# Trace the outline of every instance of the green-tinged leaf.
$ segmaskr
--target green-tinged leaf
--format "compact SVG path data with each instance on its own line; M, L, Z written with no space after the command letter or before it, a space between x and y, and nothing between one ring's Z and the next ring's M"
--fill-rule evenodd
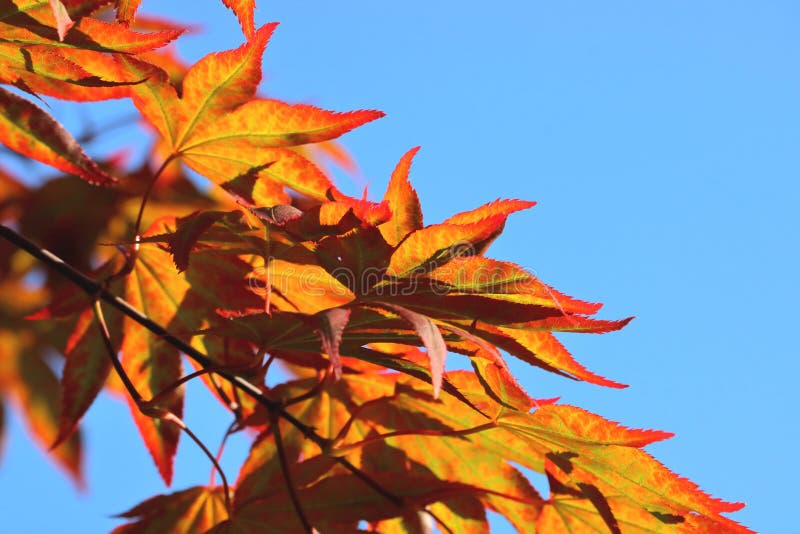
M506 217L511 214L523 210L528 209L536 205L536 202L513 199L498 199L473 210L462 212L452 216L444 221L443 224L468 224L477 222L487 218L498 216Z
M687 522L701 516L721 532L737 532L731 521L720 514L737 510L742 505L727 503L710 497L698 489L696 485L674 474L639 448L645 445L669 437L669 432L629 429L578 408L560 405L540 406L533 414L507 413L498 419L496 428L473 434L468 437L480 449L550 476L563 486L587 499L586 491L590 491L593 505L616 498L625 505L665 517L680 516ZM404 402L410 406L415 406L425 415L436 418L453 427L461 427L474 423L475 413L444 395L440 405L427 402L420 396L408 396ZM449 378L463 391L475 391L479 386L473 374L453 372Z
M490 532L490 527L487 517L486 511L483 504L479 499L472 496L467 496L457 499L450 499L429 505L428 509L432 512L446 525L454 532L466 534L485 534Z
M223 488L195 487L167 495L158 495L147 500L118 516L133 520L111 531L115 534L132 534L137 533L160 534L189 534L206 532L227 518Z
M131 58L123 58L129 71L147 75L147 82L132 88L134 102L142 113L169 142L173 154L178 155L189 167L246 200L273 202L286 203L288 198L275 196L275 189L256 185L262 180L288 186L313 198L323 200L341 195L326 176L305 158L288 147L331 140L360 125L382 116L381 112L363 111L336 113L305 105L292 105L274 100L253 99L261 77L261 56L276 25L272 24L260 27L248 42L236 49L208 55L190 68L183 82L180 99L162 69ZM250 186L243 184L250 177Z
M65 351L66 361L62 376L62 396L58 435L55 441L56 446L71 435L78 423L104 386L111 368L110 356L100 334L96 318L92 309L86 309L80 314L76 325L68 340ZM112 337L111 340L114 347L120 346L122 320L120 314L114 312L106 315L108 329Z
M601 304L585 302L570 297L545 284L524 269L512 263L499 261L479 256L456 257L426 275L433 283L431 288L439 294L474 293L500 300L556 308L563 313L594 314L600 309Z
M626 388L626 385L605 378L593 373L580 364L558 340L554 335L546 331L523 330L489 325L481 325L481 329L478 335L518 358L531 364L575 379L613 388Z
M190 155L194 153L203 154L207 148L223 143L233 143L241 141L253 149L289 147L325 141L336 138L361 125L384 116L382 112L371 110L363 110L341 113L328 111L312 106L300 104L289 104L275 100L253 100L244 104L213 123L198 124L197 129L192 131L191 138L185 138L180 150L183 154ZM184 101L189 97L185 94Z
M29 101L0 87L0 141L13 150L70 174L74 174L93 184L100 185L110 185L117 180L100 169L96 163L89 158L78 143L59 123L43 110Z
M273 258L269 263L266 269L260 269L261 277L254 277L253 286L258 282L264 282L265 287L271 287L272 299L278 309L285 311L297 311L304 314L312 315L328 309L340 307L352 302L355 298L351 291L325 270L317 265L295 263Z
M183 112L181 128L175 141L176 150L181 150L189 145L189 139L193 139L195 128L205 131L204 125L213 129L213 123L220 118L221 112L227 112L243 104L254 96L261 78L261 58L268 42L277 25L273 23L262 26L252 40L236 49L207 55L190 68L183 81L183 92L180 103ZM214 121L209 124L213 116Z
M441 224L429 226L411 233L397 248L391 257L387 271L387 275L397 278L423 275L437 267L457 257L474 254L477 246L499 230L505 221L505 215L498 215L478 221L462 224Z
M142 81L130 77L112 57L100 53L77 50L59 49L43 45L32 45L21 47L17 44L0 42L0 82L16 86L30 93L49 95L60 99L90 101L124 97L128 94L128 87Z
M234 497L234 509L238 510L252 502L273 492L285 489L282 469L278 457L272 430L269 428L254 440L247 458L241 467L236 484L236 489ZM291 464L296 463L303 450L303 437L290 425L281 424L282 441L286 457ZM313 415L306 410L297 412L301 417Z
M158 323L174 331L177 309L188 289L188 284L183 277L177 275L166 253L149 247L141 247L134 271L128 276L124 298L133 306ZM134 386L144 399L148 400L161 393L180 378L182 366L179 351L126 316L124 324L124 338L121 350L123 364ZM133 400L129 398L129 403L133 417L148 449L162 477L168 486L171 482L173 470L173 458L176 452L181 430L173 423L160 419L151 418L141 413ZM181 418L183 411L183 389L178 389L164 398L159 406Z
M44 450L50 450L58 434L61 394L57 377L46 363L38 354L31 352L24 352L16 355L16 370L17 376L12 389L24 417L24 421L34 438ZM80 432L76 432L49 453L69 475L79 487L83 487L81 437Z

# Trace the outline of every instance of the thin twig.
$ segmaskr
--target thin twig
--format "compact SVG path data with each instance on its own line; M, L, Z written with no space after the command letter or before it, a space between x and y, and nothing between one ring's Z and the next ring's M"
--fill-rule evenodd
M318 379L317 383L314 386L304 393L283 402L283 406L290 406L302 402L315 396L321 391L327 382L330 374L327 368L323 372L322 377Z
M232 371L240 368L237 367L221 366L213 366L209 367L204 367L194 372L182 377L165 388L151 399L150 403L157 403L161 401L163 397L172 392L185 383L193 379L206 374L212 375L222 370ZM243 369L246 367L240 367Z
M141 223L145 207L149 199L151 193L158 179L167 167L175 158L176 154L170 154L164 161L155 173L150 181L141 201L134 229L134 238L136 242L135 248L138 250L139 245Z
M216 455L215 456L216 461L219 462L220 461L226 445L229 436L240 429L238 421L234 420L229 426L224 435L221 442ZM213 487L215 483L215 469L212 469L209 482L209 486Z
M287 489L292 503L296 513L306 532L313 533L313 528L303 509L296 489L293 482L285 451L280 429L279 420L277 414L273 414L271 425L276 447L277 454Z
M226 510L230 516L232 509L230 498L231 493L227 478L217 459L205 445L189 428L181 419L171 412L167 411L159 419L171 422L177 426L187 434L193 440L209 459L220 476L224 493Z
M99 300L94 300L93 308L95 315L105 347L117 374L122 381L139 411L148 416L168 421L176 425L188 435L206 455L212 463L215 469L219 472L225 494L226 509L230 515L232 510L230 500L230 490L226 476L216 458L201 441L178 416L168 410L158 407L158 402L164 393L173 391L180 386L181 382L169 388L150 400L145 401L132 382L120 362L112 342Z
M144 400L128 376L117 355L117 350L114 346L103 314L102 307L99 300L95 299L93 303L93 309L96 321L103 341L112 364L117 374L134 402L139 406L143 406Z

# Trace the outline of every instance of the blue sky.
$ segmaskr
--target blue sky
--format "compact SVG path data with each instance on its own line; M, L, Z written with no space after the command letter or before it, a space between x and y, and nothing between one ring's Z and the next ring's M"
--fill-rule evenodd
M343 138L360 164L363 178L340 185L354 195L366 182L373 197L379 197L397 160L410 146L423 145L411 173L429 224L498 197L513 197L539 201L534 209L514 216L489 255L521 264L565 293L606 303L603 318L638 317L622 333L560 337L590 370L632 386L621 391L574 383L513 362L512 366L535 397L556 396L630 426L671 430L677 437L649 448L665 464L717 496L749 504L735 518L759 532L784 531L786 512L796 506L795 482L800 470L791 449L800 438L794 390L800 368L792 303L800 300L798 272L800 98L798 3L786 1L558 2L408 2L261 2L256 21L281 21L265 55L265 91L272 96L336 109L377 108L388 116ZM122 403L103 398L86 416L89 492L80 496L27 440L16 418L0 466L0 513L9 532L104 532L117 523L108 517L164 489ZM182 38L180 48L191 60L242 41L234 16L215 2L143 2L143 11L167 13L202 24L206 33ZM219 409L198 390L191 390L187 420L213 444L224 431ZM210 469L188 440L183 442L176 468L175 489L206 482ZM70 125L78 117L69 107L53 103L53 113ZM97 122L122 110L115 104L95 107ZM243 440L230 447L230 472L246 448Z

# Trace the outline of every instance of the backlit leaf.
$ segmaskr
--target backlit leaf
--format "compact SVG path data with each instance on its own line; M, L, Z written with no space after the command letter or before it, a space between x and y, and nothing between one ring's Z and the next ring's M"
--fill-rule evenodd
M456 257L474 254L476 245L485 240L500 229L505 220L505 215L496 215L491 217L464 224L439 224L429 226L411 233L397 248L391 257L387 271L390 276L397 278L410 276L414 274L421 275L444 263Z
M72 434L73 430L105 384L111 368L110 356L99 334L98 326L92 309L87 309L79 316L77 324L69 339L65 350L66 362L62 377L62 386L63 390L59 423L59 432L54 444L59 443ZM112 344L118 348L121 329L121 315L111 312L107 317L109 330L112 336Z
M409 173L413 159L420 147L416 147L408 151L402 158L393 172L386 192L383 198L389 204L393 217L387 222L379 226L381 232L387 243L392 246L397 246L409 233L423 228L423 217L418 197L408 179Z
M0 141L10 148L22 154L54 167L62 171L79 176L90 183L98 185L109 185L115 182L115 178L102 171L95 162L88 157L75 139L54 119L42 109L30 102L0 87Z
M434 398L438 398L442 385L442 379L445 368L445 362L447 351L444 340L441 333L435 323L428 317L417 313L402 307L391 304L383 303L383 306L396 313L415 328L426 349L430 364Z
M450 217L443 222L443 224L465 224L474 223L484 219L500 215L507 216L518 211L528 209L536 205L535 202L512 199L499 199L472 210L459 213Z
M132 305L160 324L170 326L175 318L178 306L189 288L183 277L178 276L166 253L147 247L142 247L133 273L128 277L125 292L125 299ZM124 327L124 338L121 349L123 366L140 395L147 401L162 392L180 378L182 368L179 352L174 348L126 316ZM128 399L133 418L162 477L167 485L172 481L173 461L181 430L173 423L160 419L154 419L141 413L133 400ZM160 406L179 417L183 416L183 390L178 389L164 399Z
M287 147L330 140L360 125L382 116L381 112L367 111L336 113L305 105L292 105L274 100L253 99L261 77L261 57L276 24L269 24L258 29L249 41L237 49L208 55L191 67L184 79L180 99L165 73L156 67L131 58L122 59L131 71L148 78L147 82L133 88L134 101L141 112L170 143L174 154L179 156L191 168L221 185L242 177L251 176L289 186L300 192L321 200L327 199L329 193L336 191L328 179L306 159Z
M113 530L113 534L153 533L185 533L206 532L228 517L222 488L196 487L166 495L158 495L143 502L120 516L132 521Z
M330 359L335 379L340 379L342 372L342 366L339 353L339 346L341 342L343 330L346 326L350 316L350 310L342 308L334 308L321 312L319 315L321 326L318 331L322 344L322 348L328 355Z
M117 20L124 24L130 25L134 19L141 0L116 0L117 8Z
M252 38L255 31L254 22L254 18L255 0L223 0L224 4L235 13L238 18L244 34L248 39Z
M38 354L27 352L16 354L15 363L17 379L14 383L13 392L25 417L25 422L36 440L44 450L49 450L58 436L60 407L60 391L58 379L48 365ZM78 485L83 486L81 440L81 433L75 432L52 451L52 455Z
M68 30L74 25L74 21L70 17L66 9L60 0L49 0L56 22L58 35L60 41L63 41Z

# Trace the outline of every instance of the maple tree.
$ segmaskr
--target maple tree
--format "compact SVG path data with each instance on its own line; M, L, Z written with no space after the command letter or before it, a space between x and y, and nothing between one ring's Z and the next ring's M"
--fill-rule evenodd
M383 115L370 109L340 113L259 96L262 56L276 24L254 27L254 0L222 0L240 22L245 43L236 49L216 52L187 67L169 45L183 32L178 24L137 16L137 0L7 0L0 3L0 82L17 90L0 88L0 140L9 150L65 173L34 188L0 168L0 400L14 400L36 438L79 484L81 480L81 419L104 388L128 400L131 414L165 484L170 485L179 438L183 432L206 453L221 481L154 497L127 510L116 532L351 532L359 528L383 532L487 532L487 509L502 514L520 532L750 532L725 515L743 506L715 499L657 462L642 448L672 434L627 428L580 408L530 396L516 381L504 359L510 356L564 377L609 387L626 387L582 367L556 338L554 332L603 333L620 329L630 321L595 319L600 306L564 295L515 264L485 256L511 214L534 206L524 200L498 200L427 226L409 176L416 148L402 156L380 202L350 197L337 189L318 161L320 153L347 165L336 138ZM96 161L36 100L44 96L76 101L130 98L154 139L143 164L132 168L122 156ZM200 379L232 415L227 435L241 431L252 437L252 448L235 481L222 472L215 454L182 422L184 383ZM546 475L550 495L541 495L514 464ZM473 371L446 371L448 354L468 361ZM189 170L216 185L206 191L193 186ZM265 383L281 367L285 380L270 388ZM48 268L41 284L28 276L43 264Z

